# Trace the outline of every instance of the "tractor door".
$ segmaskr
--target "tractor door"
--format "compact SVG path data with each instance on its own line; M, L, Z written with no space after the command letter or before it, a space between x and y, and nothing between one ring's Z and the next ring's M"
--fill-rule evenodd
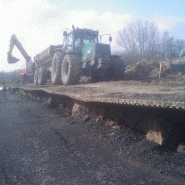
M73 51L74 43L74 41L73 32L70 33L65 36L64 35L64 40L63 44L64 48L67 52L72 51Z

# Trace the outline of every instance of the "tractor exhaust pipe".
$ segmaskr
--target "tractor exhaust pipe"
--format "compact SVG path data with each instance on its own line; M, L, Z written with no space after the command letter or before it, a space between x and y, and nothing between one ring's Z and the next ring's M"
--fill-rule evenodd
M13 57L9 52L8 55L7 59L8 63L13 64L11 63L16 63L20 60L18 59L15 57Z

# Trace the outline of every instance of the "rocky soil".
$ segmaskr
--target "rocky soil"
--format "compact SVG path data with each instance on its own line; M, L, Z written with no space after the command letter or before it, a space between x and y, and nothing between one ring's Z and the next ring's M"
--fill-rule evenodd
M153 142L146 139L146 135L121 124L121 125L117 122L100 115L96 115L93 111L91 112L87 110L85 106L79 106L79 104L74 104L72 111L57 106L53 109L59 115L67 118L70 125L78 125L82 126L88 130L92 136L98 139L105 141L107 147L118 155L119 157L124 158L126 157L130 162L134 161L134 165L142 167L146 167L148 171L156 170L158 174L163 174L168 175L172 178L170 179L177 178L181 181L174 183L185 182L185 143L180 144L177 150L172 150L163 146L157 144ZM164 178L163 180L158 182L157 184L161 184L166 182ZM49 102L49 107L51 105Z
M102 150L106 149L120 160L126 162L142 172L150 174L149 176L143 177L134 183L130 184L184 184L185 180L185 143L183 142L174 150L159 145L151 141L147 140L145 134L132 129L126 126L115 119L113 120L102 114L96 114L95 112L87 110L82 106L69 104L68 106L55 102L51 99L47 102L48 99L43 99L31 96L45 106L57 116L65 120L64 122L67 124L67 128L82 127L85 131L87 135L97 141L103 148ZM133 99L132 98L148 100L168 101L185 102L185 96L184 92L185 88L185 77L183 73L175 74L171 74L167 73L159 79L158 76L159 75L158 66L155 62L147 62L143 63L139 63L134 67L127 68L127 80L118 82L104 82L92 84L82 84L75 86L67 86L67 87L47 85L43 87L28 85L24 88L31 89L48 89L51 94L53 92L57 94L63 93L74 94L80 98L91 98L95 97L104 98ZM92 183L96 182L96 184L118 184L123 181L117 179L120 178L121 174L116 174L119 167L120 173L124 173L125 167L120 161L115 163L117 165L110 169L110 165L107 165L109 160L101 161L102 156L96 153L96 149L97 145L93 145L89 147L89 151L95 151L91 156L93 160L89 160L86 165L88 166L86 170L81 169L82 177L86 175L96 177L94 182L90 177ZM84 148L77 144L72 148L77 151L77 146L82 149L78 151L73 157L76 155L81 159L86 157L82 150L87 149L87 145L83 143ZM70 142L75 143L74 138L70 140L70 135L67 135L68 143L65 141L66 137L61 137L61 133L57 131L55 133L62 141L64 145L68 146ZM99 171L96 170L96 176L95 173L95 169L91 168L94 160L93 155L97 155L99 158L94 161L101 163ZM69 181L77 184L82 181L79 180L75 181ZM74 159L64 158L70 163ZM136 79L141 81L131 81L130 79ZM66 180L64 184L70 184ZM102 154L104 159L106 155ZM112 175L115 177L108 177Z
M175 151L171 151L161 146L147 140L145 135L139 133L127 127L118 125L114 122L108 120L96 121L100 118L90 118L89 120L85 121L85 125L90 132L94 136L102 139L109 143L109 146L112 150L117 152L120 157L128 157L132 162L132 159L136 159L139 165L144 166L151 170L154 169L158 171L158 173L163 173L171 176L178 177L182 182L185 181L185 149L183 144L178 148L179 152ZM75 118L72 118L70 124L75 124Z
M147 140L144 135L131 129L107 118L88 111L77 104L71 108L69 106L63 107L62 105L53 103L52 98L47 102L38 98L34 100L21 95L7 94L3 92L0 95L0 120L1 118L0 126L1 130L0 141L1 158L0 163L0 181L2 185L15 184L60 184L64 185L71 184L130 184L184 184L185 178L185 155L183 152L169 151Z

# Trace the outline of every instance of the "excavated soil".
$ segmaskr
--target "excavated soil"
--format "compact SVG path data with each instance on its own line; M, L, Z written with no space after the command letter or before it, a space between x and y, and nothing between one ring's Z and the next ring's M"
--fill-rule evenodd
M170 80L169 79L174 79L179 82L180 82L182 78L184 84L185 76L185 57L181 57L183 58L174 59L173 61L161 61L163 60L158 61L150 60L146 60L140 61L135 64L131 65L128 65L126 68L126 75L127 79L132 80L145 80L143 81L157 79L161 78L162 79L167 79L169 82Z
M185 108L185 93L184 95L185 88L184 84L181 79L178 84L175 80L171 80L171 82L166 83L165 79L158 81L156 80L151 82L131 81L108 82L104 82L89 84L82 84L70 86L62 86L64 85L56 86L49 85L41 86L35 86L31 84L24 86L19 88L26 90L41 90L50 93L65 95L75 99L83 101L96 102L105 102L123 104L127 103L128 104L135 104L130 101L139 101L139 104L147 106L147 105L154 106L160 104L159 106L167 107L167 105L161 105L161 102L169 102L169 106L174 107L180 108Z
M183 153L185 150L180 150L177 154L177 150L173 151L168 149L153 142L147 140L145 134L141 133L126 126L118 124L115 120L110 119L109 116L101 114L101 109L98 110L99 114L94 110L94 106L86 107L77 103L73 104L70 100L66 100L67 105L65 107L65 103L57 102L50 99L47 103L45 101L47 107L54 111L58 115L66 119L68 123L71 127L76 126L82 127L88 131L91 136L104 143L104 147L109 149L116 155L123 160L128 159L126 160L137 168L141 168L141 172L144 169L149 172L153 172L154 171L159 174L160 177L157 181L154 176L154 178L149 177L143 178L146 180L138 181L138 184L146 184L150 183L163 184L182 184L185 180L185 153ZM42 100L35 97L38 101ZM184 145L180 145L180 147L184 147Z
M103 107L100 106L99 111L103 111L114 120L118 119L118 122L140 131L146 133L148 139L156 142L162 145L170 144L172 148L176 148L180 142L184 142L185 120L185 115L184 111L185 107L185 102L184 85L180 84L166 84L162 81L149 83L148 82L130 81L120 81L118 82L104 82L89 84L82 84L71 86L54 86L50 85L40 86L28 85L17 88L24 93L36 94L32 96L40 96L42 99L43 93L47 96L63 96L63 99L71 99L72 102L78 101L86 103L102 104ZM97 110L97 107L93 108ZM178 135L178 138L174 137Z
M74 125L78 125L82 126L90 132L92 136L96 138L105 141L108 145L106 146L122 158L127 157L130 163L132 160L134 165L142 167L146 167L148 171L157 170L157 173L160 174L168 175L173 178L178 178L179 179L178 183L177 181L172 183L177 184L183 183L185 180L185 142L179 145L179 147L174 150L164 146L161 146L147 139L145 134L136 130L129 128L129 125L120 124L118 119L119 119L117 112L104 112L103 106L99 106L91 104L88 105L76 103L71 106L66 107L59 105L49 102L49 106L58 114L69 119L69 124L73 126ZM161 183L165 184L167 182L165 178L155 183ZM112 105L110 109L115 109ZM145 181L140 184L145 184Z
M149 172L155 170L160 175L168 176L171 180L172 184L179 184L185 182L185 166L184 143L180 143L179 147L174 150L169 149L147 140L144 133L139 133L137 128L136 130L131 129L123 123L120 124L117 112L111 112L110 115L104 113L104 109L98 109L98 115L93 106L87 109L79 104L74 105L74 100L86 100L96 98L126 99L134 99L132 98L140 99L164 101L175 101L185 103L184 86L181 80L180 83L175 83L174 78L170 83L166 83L165 80L153 81L152 83L135 81L105 82L90 84L82 84L74 86L54 86L50 85L42 86L38 86L28 85L23 87L19 87L18 90L23 90L22 92L29 95L29 96L38 100L42 99L42 96L48 97L43 100L46 100L54 94L58 95L62 95L62 102L53 101L52 97L48 102L50 107L60 116L68 119L68 122L71 126L76 125L82 126L94 137L106 142L109 149L116 153L120 158L128 157L130 162L134 160L134 162L137 166L146 167ZM165 176L156 183L169 184ZM159 115L163 115L165 108L159 110ZM133 116L141 113L133 109ZM180 110L169 109L172 113ZM154 115L150 108L150 115L156 116ZM172 142L176 135L172 135ZM112 120L111 115L115 115ZM147 124L147 119L143 124ZM132 108L130 108L130 113L132 112ZM178 182L174 179L178 178ZM131 118L130 123L133 122ZM111 106L109 103L107 106Z

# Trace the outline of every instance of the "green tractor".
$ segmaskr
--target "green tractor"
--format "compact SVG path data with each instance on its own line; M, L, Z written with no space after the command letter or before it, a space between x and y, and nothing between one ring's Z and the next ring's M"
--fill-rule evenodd
M65 30L63 33L64 38L63 45L55 46L51 46L45 51L35 57L35 62L36 66L34 82L37 84L41 85L45 84L49 76L51 77L51 83L55 85L63 84L66 85L71 85L78 84L81 76L91 76L91 82L118 80L124 80L125 70L124 64L120 57L115 55L111 55L111 50L109 44L105 44L99 43L99 38L98 31L94 31L90 29L75 29L73 25L73 30L68 33ZM50 59L44 60L44 56L48 54ZM109 41L112 42L112 37L109 37ZM49 69L50 75L48 75L48 69Z

